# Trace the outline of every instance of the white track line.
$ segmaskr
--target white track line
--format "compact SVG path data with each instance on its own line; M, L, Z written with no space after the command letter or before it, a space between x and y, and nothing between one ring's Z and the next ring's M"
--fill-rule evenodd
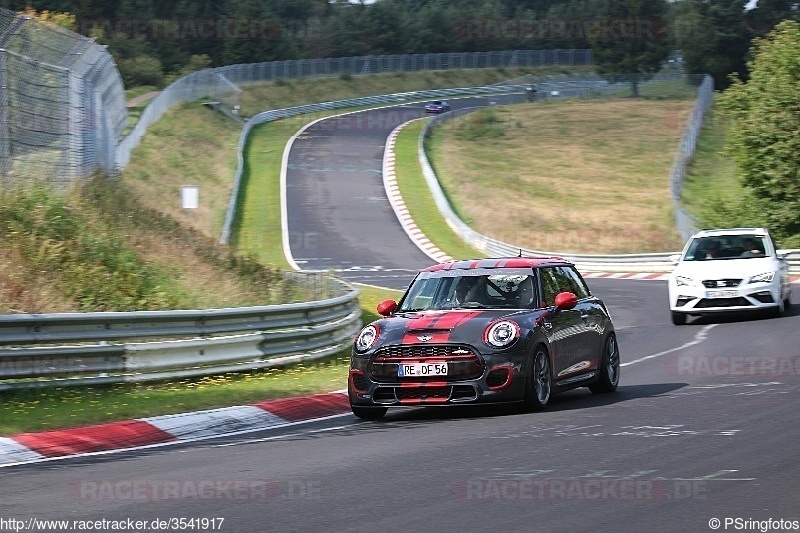
M710 330L720 324L711 324L703 327L701 330L697 332L692 340L680 346L673 348L624 363L621 363L620 366L627 366L665 355L677 351L682 350L701 343L706 339Z

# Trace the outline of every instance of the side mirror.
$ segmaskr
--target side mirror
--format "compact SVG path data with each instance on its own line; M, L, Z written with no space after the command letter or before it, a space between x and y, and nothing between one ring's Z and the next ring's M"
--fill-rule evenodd
M681 254L674 254L669 256L669 261L674 264L676 265L680 262Z
M555 300L555 305L558 310L569 310L574 308L577 304L578 300L577 296L573 293L569 292L561 292L556 295Z
M397 304L394 300L388 299L390 300L385 300L379 303L377 307L377 311L380 315L385 316L389 316L394 313L397 308Z

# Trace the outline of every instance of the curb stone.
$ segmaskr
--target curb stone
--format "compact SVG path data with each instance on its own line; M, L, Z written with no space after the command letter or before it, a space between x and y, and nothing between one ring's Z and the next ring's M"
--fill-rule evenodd
M136 449L270 429L350 413L350 408L346 390L305 396L270 400L249 405L228 407L201 411L151 417L73 428L23 433L0 438L0 467L93 454Z

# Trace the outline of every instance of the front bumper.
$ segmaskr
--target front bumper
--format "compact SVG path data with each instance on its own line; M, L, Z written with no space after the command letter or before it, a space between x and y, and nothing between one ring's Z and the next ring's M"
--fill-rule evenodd
M742 284L736 287L707 288L703 286L696 286L678 285L671 279L669 288L670 298L670 311L695 315L729 312L755 311L772 309L778 306L782 298L780 285L776 283L754 283Z
M381 357L373 354L368 357L354 354L351 360L348 383L348 391L351 404L363 406L413 406L504 402L520 401L524 396L526 371L522 353L507 353L481 354L474 350L470 357L425 356ZM398 377L398 364L415 362L434 363L447 362L452 372L447 376L415 377Z

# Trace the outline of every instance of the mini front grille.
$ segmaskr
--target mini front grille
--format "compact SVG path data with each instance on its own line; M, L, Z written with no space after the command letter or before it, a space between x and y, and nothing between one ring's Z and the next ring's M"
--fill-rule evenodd
M480 378L485 369L485 364L482 358L468 345L415 345L386 346L377 351L369 366L369 376L375 381L385 383L437 381L454 381ZM398 364L417 361L435 362L446 362L448 366L447 376L415 377L398 377Z
M742 279L738 279L728 278L729 279L709 280L703 280L702 284L707 288L736 287L740 285Z
M385 347L378 350L375 355L376 358L411 357L461 357L475 355L474 351L470 346L456 345L433 345L415 344L413 345L402 345Z
M737 297L735 298L702 299L693 307L696 309L708 308L727 307L752 306L753 304L743 297Z
M476 356L467 360L447 361L448 367L448 374L443 376L415 377L398 377L398 362L384 362L380 359L375 360L370 366L369 372L372 379L378 382L388 383L409 382L444 381L453 381L473 379L479 378L484 373L485 365Z

